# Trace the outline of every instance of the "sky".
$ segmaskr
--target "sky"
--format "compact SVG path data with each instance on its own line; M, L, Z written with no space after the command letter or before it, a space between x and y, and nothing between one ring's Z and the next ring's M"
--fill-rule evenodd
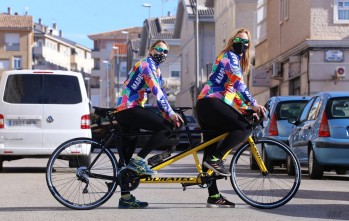
M88 38L87 35L112 31L132 27L142 27L144 20L149 17L149 8L141 6L144 3L150 4L150 17L158 17L167 16L169 11L171 16L176 16L178 0L90 0L0 0L0 13L6 13L9 6L13 15L16 11L20 15L26 14L33 16L33 21L37 23L40 17L43 25L51 26L55 22L59 30L62 30L63 37L89 48L93 48L93 41Z

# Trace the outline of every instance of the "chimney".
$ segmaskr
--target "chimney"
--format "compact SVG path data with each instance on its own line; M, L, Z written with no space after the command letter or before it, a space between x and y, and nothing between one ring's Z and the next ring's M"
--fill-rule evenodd
M54 34L53 33L52 29L50 29L49 32L50 35Z
M39 18L38 22L41 26L42 19L41 21L41 18Z
M62 37L62 30L59 30L59 37Z
M11 15L11 7L8 7L8 15Z
M170 17L171 15L170 11L169 10L167 16Z
M56 30L57 29L57 25L54 21L53 25L53 29Z

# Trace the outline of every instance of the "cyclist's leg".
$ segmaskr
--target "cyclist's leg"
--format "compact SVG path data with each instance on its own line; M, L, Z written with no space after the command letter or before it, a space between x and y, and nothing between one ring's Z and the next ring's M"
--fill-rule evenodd
M131 193L130 191L126 191L121 188L121 196L119 200L119 205L118 207L123 209L136 208L144 208L148 206L148 203L137 200ZM124 161L125 165L128 165L130 160L132 156L135 151L137 142L137 136L121 136L120 139L120 145L123 152ZM120 132L123 133L130 133L139 131L139 129L127 124L122 124L123 120L119 120L125 118L124 114L120 117L119 113L117 113L117 119L120 126ZM127 112L123 112L125 113L127 114ZM126 117L127 120L127 115Z
M135 107L133 108L119 112L120 120L125 122L120 122L126 124L126 123L138 128L148 130L154 132L148 140L145 145L136 156L130 160L129 168L139 173L151 175L155 174L156 172L151 170L146 164L144 159L151 151L151 150L160 146L168 139L171 134L170 132L172 124L164 118L153 112L145 109L141 107Z
M205 120L211 117L207 114L206 109L210 107L206 107L206 102L204 101L199 100L197 104L197 115L200 126L202 130L214 130L210 132L203 133L203 137L204 141L207 141L212 139L218 135L219 135L218 131L217 133L213 132L217 127L212 127L210 123ZM219 207L221 203L222 204L226 204L231 206L228 207L233 207L234 205L233 203L228 201L220 195L217 185L217 184L216 180L213 180L208 188L208 192L209 196L207 200L207 207ZM216 153L217 149L217 143L214 143L204 149L203 162L206 159L210 158ZM209 169L203 165L203 172L205 172Z

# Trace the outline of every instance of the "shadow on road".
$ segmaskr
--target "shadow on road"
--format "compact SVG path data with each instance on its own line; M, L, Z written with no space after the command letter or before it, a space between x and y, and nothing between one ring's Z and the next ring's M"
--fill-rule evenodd
M5 173L46 173L46 167L4 167L2 171L0 172L4 174Z

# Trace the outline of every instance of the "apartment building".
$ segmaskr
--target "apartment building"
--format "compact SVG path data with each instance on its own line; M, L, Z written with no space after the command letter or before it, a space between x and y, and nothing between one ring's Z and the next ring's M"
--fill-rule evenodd
M34 24L34 33L33 56L33 62L32 69L43 69L66 70L76 71L81 73L85 79L87 87L89 85L89 81L93 65L93 61L91 57L91 49L63 37L63 32L57 28L57 24L53 23L51 27L42 23L40 18L38 22ZM90 92L88 89L89 94L90 96Z
M155 18L150 18L145 20L143 25L142 36L140 43L139 58L144 57L148 55L149 47L157 40L163 40L167 42L169 46L169 52L166 61L159 66L161 70L164 83L163 86L167 93L167 97L170 104L173 105L175 104L176 97L180 90L181 68L181 40L177 37L174 36L174 30L176 21L176 17L172 16L171 17L169 13L168 16ZM156 100L150 95L147 102L151 105L157 105ZM149 29L151 33L147 33ZM148 27L150 23L150 29Z
M252 94L262 103L267 100L270 96L277 95L313 95L318 92L323 91L338 91L347 90L348 80L346 73L349 69L348 61L349 57L349 0L304 0L300 5L298 1L292 0L259 0L257 10L257 32L258 42L255 49L255 71L252 75L251 85L250 86Z
M11 14L11 10L9 7L7 13L0 14L0 74L6 70L21 69L31 69L32 59L33 31L33 20L32 16L25 15Z
M256 33L256 27L255 23L257 8L257 4L258 0L237 0L221 1L207 0L206 5L214 7L215 35L215 53L216 55L225 47L228 40L237 29L244 28L248 29L250 31L252 39L251 46L251 58L254 54L254 46L256 42L255 31Z
M206 0L198 0L198 19L196 19L196 0L180 0L178 4L176 18L174 33L174 38L180 38L181 42L180 50L181 72L181 82L180 91L177 95L175 105L178 106L188 106L193 107L195 106L199 85L206 80L215 57L215 53L216 49L215 44L215 35L214 12L214 8L205 6ZM198 61L196 59L197 49L198 51ZM196 26L198 22L198 33L196 28ZM199 42L195 42L197 38Z
M133 27L129 28L94 34L87 35L94 43L94 47L92 52L93 66L91 77L91 101L93 106L106 107L114 107L116 100L116 90L121 87L121 85L125 80L128 72L127 63L128 59L133 60L132 56L137 56L139 48L132 48L135 47L134 39L139 39L141 34L142 28L140 27ZM133 53L128 53L128 47L129 49Z

